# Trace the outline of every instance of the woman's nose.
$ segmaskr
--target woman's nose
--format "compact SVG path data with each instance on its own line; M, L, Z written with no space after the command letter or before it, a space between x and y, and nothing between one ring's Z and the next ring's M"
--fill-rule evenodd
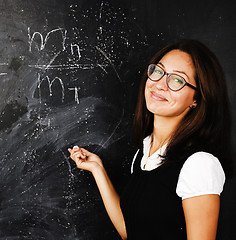
M155 86L156 86L158 90L162 90L167 91L168 90L167 81L167 75L165 74L161 79L155 82Z

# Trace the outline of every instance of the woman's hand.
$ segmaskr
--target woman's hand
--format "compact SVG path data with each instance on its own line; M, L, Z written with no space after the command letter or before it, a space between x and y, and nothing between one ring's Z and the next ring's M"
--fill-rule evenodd
M120 199L111 182L103 166L101 159L97 155L90 152L82 148L75 146L74 145L73 149L69 148L70 156L75 162L78 168L90 171L94 177L102 197L105 207L110 218L115 227L122 238L122 239L126 239L127 237L126 229L123 214L120 207Z
M102 167L103 169L103 165L101 160L97 155L92 153L88 151L83 148L79 148L78 146L74 146L73 149L69 148L68 151L70 152L70 156L71 158L76 164L78 168L92 172L99 167Z

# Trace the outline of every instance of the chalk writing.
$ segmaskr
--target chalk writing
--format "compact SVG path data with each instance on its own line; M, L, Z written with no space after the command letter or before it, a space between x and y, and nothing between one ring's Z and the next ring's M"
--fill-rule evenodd
M39 91L39 95L40 101L41 103L41 86L44 81L46 81L48 83L49 93L50 96L53 96L52 86L56 81L59 82L59 83L61 87L62 98L61 101L64 102L65 94L65 89L64 84L61 78L57 77L54 77L51 81L49 77L50 76L42 77L41 78L41 74L38 74L38 83L37 87ZM80 103L79 96L79 89L78 87L74 87L72 88L68 88L68 90L73 91L74 91L74 98L76 103L78 104Z
M32 46L34 42L36 47L40 51L44 51L49 38L53 38L56 32L60 32L61 36L59 43L62 47L62 49L56 52L47 64L29 64L28 67L37 69L45 71L52 70L91 70L96 68L100 68L104 73L108 74L106 67L111 66L114 70L119 80L122 81L112 61L105 52L105 51L96 45L95 48L105 59L107 63L101 62L103 63L78 63L73 61L73 63L60 63L54 64L55 61L60 55L63 52L69 47L69 53L73 56L77 56L76 61L80 61L82 57L81 52L81 48L77 43L73 43L67 44L66 40L67 39L67 30L63 28L58 27L58 28L52 30L47 33L45 37L43 37L43 34L39 32L35 32L31 33L31 29L28 27L28 36L29 52L32 52ZM61 89L62 96L60 101L64 102L65 96L65 87L63 82L61 78L57 76L51 79L47 76L43 78L41 74L38 74L38 83L37 87L39 91L39 97L41 103L41 93L42 89L41 86L44 81L46 81L48 85L49 91L49 95L53 97L53 92L52 87L55 82L59 82ZM80 103L79 96L79 87L70 87L67 89L74 92L75 101L78 105ZM99 19L101 20L103 4L102 2L100 9L100 14ZM39 36L40 42L36 42L36 37ZM102 29L99 33L102 34Z
M34 32L31 37L30 32L30 28L28 28L29 44L29 49L30 53L32 50L32 44L35 39L36 35L39 35L41 41L40 43L40 47L37 49L41 51L44 50L47 42L50 36L55 32L60 31L62 35L62 50L57 52L49 62L48 64L29 64L28 66L30 67L39 69L44 70L62 70L87 69L93 69L98 67L102 69L106 74L107 72L104 68L108 66L108 64L102 63L88 63L90 64L84 63L62 64L52 64L55 60L62 52L66 50L66 38L67 30L60 28L54 29L47 33L45 38L43 38L43 35L39 32ZM81 50L78 44L74 43L70 43L70 51L72 55L77 55L79 61L81 58ZM104 52L99 48L98 50L103 54L108 61L112 64L111 60L110 60Z
M74 55L74 48L76 48L78 56L79 56L79 61L81 57L81 55L79 45L75 44L71 44L71 54Z
M62 96L62 102L64 102L64 97L65 93L64 92L65 90L63 82L61 79L62 78L56 77L52 79L54 80L49 80L51 79L47 76L43 78L42 79L40 74L38 74L38 85L40 100L41 98L41 85L43 81L47 81L49 89L49 93L51 97L52 95L53 97L52 86L55 81L58 81L59 82L61 86Z
M28 34L29 42L28 40L29 46L29 51L32 52L32 45L34 41L36 36L38 35L40 39L40 46L39 46L36 44L37 49L40 51L44 50L47 43L47 42L52 34L56 32L60 31L62 36L62 50L63 52L66 48L65 45L67 30L60 28L54 29L50 31L46 34L45 39L43 36L40 32L34 32L31 37L30 32L30 28L28 28Z
M79 98L79 89L76 87L72 88L68 88L69 90L73 90L75 93L75 101L78 105L80 103Z

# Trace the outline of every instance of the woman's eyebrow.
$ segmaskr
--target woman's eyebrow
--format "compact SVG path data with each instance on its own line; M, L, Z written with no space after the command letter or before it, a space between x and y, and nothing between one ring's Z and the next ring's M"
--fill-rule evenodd
M163 64L160 62L158 62L157 65L159 64L160 65L164 68L165 68L164 64Z
M188 75L184 72L182 71L176 70L172 70L175 72L177 72L183 74L189 79Z
M183 74L189 79L188 75L183 71L177 70L172 70L175 72ZM160 65L161 65L164 69L166 69L163 63L161 62L156 63Z

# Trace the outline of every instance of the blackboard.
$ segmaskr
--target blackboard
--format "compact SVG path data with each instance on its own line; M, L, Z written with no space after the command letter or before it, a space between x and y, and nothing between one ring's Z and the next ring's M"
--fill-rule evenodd
M130 166L135 149L130 139L133 114L137 97L139 81L148 61L155 52L163 46L180 38L193 38L202 41L216 53L225 71L232 107L234 146L236 142L235 135L236 112L234 107L236 87L234 76L236 53L235 49L236 33L235 2L227 3L220 1L142 1L60 0L3 0L0 4L0 167L0 239L54 239L81 240L120 239L107 216L94 181L90 173L79 170L69 158L67 148L76 145L83 146L100 155L117 191L121 192L128 178ZM235 223L236 211L234 206L236 181L234 177L226 183L222 201L222 210L220 220L220 231L224 240L236 238Z

